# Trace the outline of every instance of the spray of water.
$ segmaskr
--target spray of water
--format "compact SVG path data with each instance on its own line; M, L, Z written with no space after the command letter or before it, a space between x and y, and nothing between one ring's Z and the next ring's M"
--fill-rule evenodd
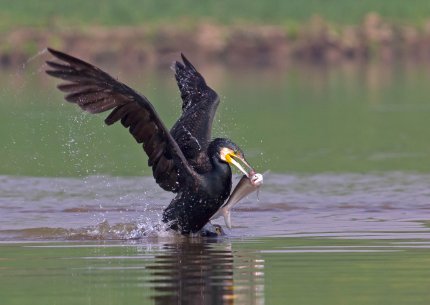
M40 57L48 53L47 48L45 48L43 49L35 54L36 55L31 56L27 61L23 63L22 68L24 70L26 69L28 65Z

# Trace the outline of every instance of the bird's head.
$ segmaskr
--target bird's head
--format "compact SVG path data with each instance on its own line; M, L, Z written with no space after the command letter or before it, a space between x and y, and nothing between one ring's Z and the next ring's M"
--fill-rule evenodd
M214 149L216 157L223 162L233 165L239 169L242 173L248 177L250 173L255 171L253 169L246 160L243 151L239 148L240 147L231 141L232 140L222 138L218 138L211 142L212 149ZM244 168L245 166L248 170L248 171Z

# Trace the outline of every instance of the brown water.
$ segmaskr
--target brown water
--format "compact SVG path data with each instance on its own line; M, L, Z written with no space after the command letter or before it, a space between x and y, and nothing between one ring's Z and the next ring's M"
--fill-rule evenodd
M232 214L233 230L227 230L227 236L218 239L186 238L160 230L160 214L173 196L161 190L153 181L142 150L121 126L105 128L101 118L83 115L69 104L61 103L63 97L54 90L54 82L43 77L42 68L0 74L0 79L8 85L0 89L0 135L2 139L0 173L0 304L348 304L429 304L430 264L430 145L427 132L430 128L430 73L425 66L386 67L369 65L360 67L292 67L287 71L234 71L205 68L205 74L223 99L214 134L231 137L243 147L251 163L261 172L268 171L259 199L253 194L240 203ZM173 77L156 72L136 76L132 83L143 82L143 90L169 125L177 118L179 103Z

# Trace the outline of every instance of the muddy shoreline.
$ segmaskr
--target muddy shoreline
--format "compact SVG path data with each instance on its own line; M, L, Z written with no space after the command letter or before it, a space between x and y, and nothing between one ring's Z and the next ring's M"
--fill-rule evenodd
M112 63L129 69L137 65L164 66L169 65L179 52L183 52L193 57L195 61L223 63L227 65L250 66L278 66L294 61L337 63L347 61L367 61L371 60L394 61L403 59L430 60L430 20L421 26L412 26L390 23L374 13L369 13L359 25L337 26L318 17L313 18L301 26L296 28L266 25L251 25L224 26L219 24L203 23L187 28L171 26L161 26L156 29L141 27L93 27L75 30L54 28L50 29L42 29L22 28L11 31L0 36L0 67L11 68L24 64L30 58L48 46L75 54L96 63Z

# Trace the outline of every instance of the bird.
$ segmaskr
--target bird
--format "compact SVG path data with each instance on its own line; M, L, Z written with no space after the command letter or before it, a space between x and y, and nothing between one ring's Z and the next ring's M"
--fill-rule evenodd
M46 61L47 67L46 74L64 81L56 86L61 91L65 93L65 100L77 105L86 112L96 114L110 111L104 121L107 126L120 122L143 148L148 157L148 166L152 168L153 177L158 185L166 191L172 192L176 195L162 213L162 220L168 230L173 230L186 235L200 232L229 197L232 186L232 165L247 176L254 171L245 158L243 150L228 138L212 138L212 124L220 99L217 93L207 85L203 77L185 56L181 53L181 61L175 61L172 66L182 101L182 113L170 131L165 125L150 102L146 97L92 64L58 50L46 48L55 59Z

